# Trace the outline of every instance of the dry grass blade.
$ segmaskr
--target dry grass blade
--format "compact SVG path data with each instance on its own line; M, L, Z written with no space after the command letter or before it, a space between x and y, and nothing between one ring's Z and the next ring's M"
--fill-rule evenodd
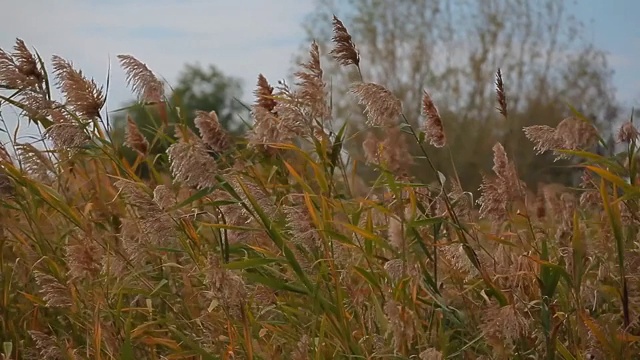
M13 162L10 155L9 154L4 145L0 144L0 162L6 162L12 164Z

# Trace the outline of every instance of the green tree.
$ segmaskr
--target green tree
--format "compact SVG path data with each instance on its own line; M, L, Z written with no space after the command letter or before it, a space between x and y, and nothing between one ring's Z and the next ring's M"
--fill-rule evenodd
M187 64L179 77L172 96L181 103L182 110L186 112L191 122L193 121L193 113L198 110L207 111L215 111L222 126L232 134L242 134L246 129L245 124L239 120L238 115L247 109L238 101L242 94L242 88L240 80L225 75L212 64L205 68L199 65Z
M385 85L402 101L404 111L414 126L423 120L420 116L422 89L430 93L443 118L449 144L465 189L476 190L481 181L480 173L491 168L491 148L498 140L514 155L523 179L534 186L537 182L569 182L572 174L551 161L551 156L535 156L522 131L522 127L537 124L555 126L570 113L567 103L596 119L604 130L609 130L617 108L611 85L612 72L608 66L605 54L585 38L583 25L569 13L568 0L525 1L521 0L410 0L398 2L371 0L316 0L316 8L304 24L309 38L318 41L326 58L322 65L336 93L343 93L350 84L359 80L358 70L341 67L328 57L332 35L325 25L335 13L347 27L361 55L361 72L365 80ZM353 97L333 98L336 119L349 119L352 132L363 129ZM508 118L504 119L496 110L494 77L499 67L502 71L508 102ZM446 172L451 163L448 150L430 149L437 166ZM423 171L426 167L417 164L415 174L423 180L433 179L435 174ZM350 150L357 156L361 154L360 141L354 141Z

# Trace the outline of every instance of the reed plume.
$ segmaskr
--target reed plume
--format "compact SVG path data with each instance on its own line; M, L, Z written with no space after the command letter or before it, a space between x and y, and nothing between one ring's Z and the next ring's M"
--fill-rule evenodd
M637 141L640 133L631 121L626 121L620 128L616 135L616 141L619 143L629 143Z
M24 41L18 38L14 46L14 53L9 53L0 48L0 85L11 89L20 90L25 90L29 89L36 90L40 90L44 77L43 73L34 55L28 49Z
M530 320L526 318L518 308L514 304L501 307L492 307L482 315L483 322L480 326L481 331L486 338L499 341L501 346L508 352L512 351L518 340L529 333Z
M88 238L82 238L80 239L76 239L76 242L67 246L66 249L65 259L69 270L68 273L70 280L77 280L92 279L100 273L103 253L102 248L96 243L94 239Z
M55 109L48 111L53 121L53 125L46 129L44 135L51 139L56 149L61 152L66 151L72 154L76 153L80 148L86 145L90 141L90 137L85 131L83 126L72 119L61 109Z
M499 113L503 115L506 119L508 114L507 109L507 100L503 82L501 70L498 68L496 75L495 83L498 106L497 109Z
M351 91L357 98L359 103L365 106L365 113L367 116L367 124L371 126L390 127L398 124L398 118L402 111L402 105L400 100L391 93L388 89L381 85L373 83L357 83L351 87Z
M412 343L416 334L416 331L414 323L415 315L408 307L399 302L394 300L390 300L385 304L383 309L390 326L388 331L392 334L392 341L396 351L401 351L402 347Z
M333 35L332 40L334 43L334 48L329 52L340 65L345 66L354 65L359 68L360 62L360 55L355 45L352 40L352 37L340 19L338 19L334 14L333 19Z
M213 186L216 182L215 178L217 167L215 159L210 156L204 146L200 141L192 141L188 142L180 141L171 145L166 151L170 162L170 169L175 181L180 182L185 185L200 189Z
M254 94L256 98L256 102L254 106L262 108L270 112L273 112L277 104L273 93L274 89L269 83L267 79L261 74L259 74L256 89L254 90Z
M208 112L202 111L196 111L196 117L194 121L195 125L198 129L203 142L211 149L217 152L223 152L227 150L231 147L231 142L229 136L225 130L224 130L219 122L218 117L215 111Z
M176 223L172 217L158 205L158 203L137 184L133 182L124 180L119 180L113 184L123 194L126 201L135 210L135 215L127 219L127 223L122 225L121 237L129 241L126 245L134 248L137 252L139 239L147 240L147 243L158 246L172 246L177 237ZM135 256L139 255L134 253Z
M380 152L381 158L388 170L399 176L408 176L410 169L414 162L409 150L409 146L406 138L399 125L388 129L385 134L385 138L380 145Z
M369 131L366 136L362 144L362 148L364 153L366 164L380 164L380 141L372 131Z
M69 307L73 304L68 286L61 283L55 278L52 276L39 271L35 271L34 276L40 292L42 295L47 307L57 308L56 307L62 308Z
M325 88L326 86L323 80L323 71L321 67L319 48L317 42L313 41L310 48L308 62L299 65L303 68L293 74L299 80L296 84L299 89L294 96L299 105L306 109L310 118L313 119L325 120L329 115L329 109L326 102L327 95Z
M276 109L277 115L273 112L259 106L254 107L252 112L255 122L253 127L247 135L248 146L268 154L272 154L277 151L269 144L291 143L299 136L304 134L305 128L299 120L301 118L294 116L297 112L294 107L287 105L287 103L278 103Z
M423 93L422 109L423 113L426 117L423 127L427 140L435 147L442 147L446 145L446 137L441 117L428 92L425 90Z
M106 98L101 89L93 79L88 79L83 75L82 71L74 69L72 63L58 56L54 55L52 59L53 69L57 79L57 83L58 87L66 99L66 102L70 109L84 119L89 120L100 117L100 111L106 102Z
M434 348L428 348L420 353L418 357L419 357L420 360L443 360L443 354L439 351Z
M176 201L176 197L169 187L165 185L159 185L154 189L153 196L153 200L161 209L165 211L175 205Z
M304 334L300 339L296 345L296 348L291 352L292 360L305 360L309 359L309 353L311 345L311 340L308 335Z
M132 87L133 92L137 94L141 102L148 104L153 104L162 103L164 96L164 85L153 73L146 65L130 55L118 55L121 65L126 73L126 80L128 85Z
M54 182L55 170L54 165L50 158L43 152L32 145L27 143L23 144L16 144L16 149L20 162L25 173L35 180L45 184L50 184Z
M66 355L61 348L57 337L50 335L44 333L36 330L30 330L29 333L35 343L35 349L30 349L33 350L28 353L33 359L49 360L53 360L64 359Z
M247 288L243 280L239 275L232 271L224 268L220 263L219 259L212 254L208 259L208 263L206 275L206 284L210 287L209 296L218 301L223 305L224 309L230 313L230 315L236 319L240 319L247 299Z
M6 149L6 148L4 145L0 144L0 163L4 162L6 163L13 164L11 157Z
M131 116L127 114L127 124L125 140L125 145L131 149L137 152L144 157L148 153L149 149L149 142L140 131L137 125Z
M553 150L575 150L591 146L597 139L597 131L594 126L586 121L574 116L563 119L555 129L545 125L536 125L523 128L526 137L535 144L534 148L538 154ZM566 154L554 151L557 160L570 157Z
M303 205L294 205L292 206L286 206L284 209L285 217L289 226L292 243L303 247L309 251L310 253L318 250L321 243L320 235L310 216L308 209Z
M493 148L494 154L494 163L493 170L496 176L494 177L483 176L483 181L480 189L482 194L478 201L481 205L480 210L480 218L490 218L496 225L506 220L508 216L508 208L510 203L522 196L524 185L519 179L514 164L510 162L503 147L500 143L496 143Z

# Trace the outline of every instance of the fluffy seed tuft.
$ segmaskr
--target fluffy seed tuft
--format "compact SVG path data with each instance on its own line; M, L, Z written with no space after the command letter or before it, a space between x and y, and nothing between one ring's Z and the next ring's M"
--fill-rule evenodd
M13 53L8 53L0 48L0 85L4 86L11 89L20 90L40 90L44 76L42 71L39 66L35 56L29 51L23 40L17 38Z
M133 119L129 116L127 116L127 125L125 141L125 145L131 149L134 150L143 156L147 154L149 150L149 142L140 131L137 125Z
M163 84L144 63L141 62L131 55L118 55L121 65L126 73L126 80L128 85L132 87L133 92L137 94L141 101L147 104L155 104L163 101L164 93L164 88Z
M57 83L58 87L66 99L68 106L81 117L88 120L100 117L100 111L106 102L106 98L101 89L93 79L89 80L83 75L82 71L74 69L72 63L58 56L53 55L52 61L54 72L57 79Z
M391 93L388 89L381 85L374 83L359 83L352 86L351 91L357 98L359 103L365 106L365 113L367 116L367 122L369 126L378 126L389 127L397 124L400 115L402 111L402 105L400 100Z
M181 141L171 145L167 150L170 165L170 169L176 181L181 182L186 185L200 189L214 186L217 166L214 158L209 155L202 143L195 141L187 142Z
M575 150L591 146L597 139L597 131L593 125L576 117L572 116L562 120L555 129L545 125L537 125L526 127L523 130L527 138L535 144L534 149L540 154L552 150ZM570 156L556 151L556 160L567 158Z
M423 108L422 106L423 114L427 117L423 127L427 140L434 146L439 148L446 146L446 137L441 117L436 107L427 91L423 91Z
M256 89L254 90L254 94L256 98L255 106L262 108L270 112L272 112L278 103L275 101L273 93L274 89L269 83L267 79L261 74L259 74Z
M631 121L627 121L620 128L616 136L616 141L619 143L630 143L636 141L640 135L639 131L636 128Z
M296 84L299 88L292 100L296 100L307 113L310 118L324 120L329 116L329 109L326 102L326 97L325 84L323 80L323 71L321 67L319 48L317 42L313 41L309 53L309 58L308 62L301 64L302 69L293 74L299 80Z
M46 303L47 307L60 308L70 307L72 304L69 288L65 285L61 283L55 278L52 276L35 270L34 275L41 294L43 295L43 299Z
M202 111L196 111L196 117L194 121L195 125L198 129L201 137L203 141L208 147L217 152L223 152L229 149L231 145L231 142L227 133L222 127L215 111L208 112Z
M360 56L351 36L341 20L334 15L333 18L333 35L332 40L335 46L330 52L333 57L340 65L345 66L354 65L359 68L360 60Z

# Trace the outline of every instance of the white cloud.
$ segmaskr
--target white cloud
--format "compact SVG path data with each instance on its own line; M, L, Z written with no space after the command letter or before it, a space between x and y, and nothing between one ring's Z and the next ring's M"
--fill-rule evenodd
M13 46L16 37L22 38L28 45L35 48L48 61L53 53L72 61L90 77L104 84L111 61L111 78L108 107L114 109L132 97L124 81L124 75L117 63L116 55L125 53L133 55L148 65L155 72L172 82L185 63L216 64L225 74L236 76L243 80L245 99L249 99L258 74L262 73L273 82L288 76L292 56L298 49L304 37L301 25L302 18L313 8L312 0L284 0L269 2L259 0L215 1L186 0L182 1L157 0L153 1L133 1L61 0L57 1L33 0L4 3L0 18L0 47L8 50Z

